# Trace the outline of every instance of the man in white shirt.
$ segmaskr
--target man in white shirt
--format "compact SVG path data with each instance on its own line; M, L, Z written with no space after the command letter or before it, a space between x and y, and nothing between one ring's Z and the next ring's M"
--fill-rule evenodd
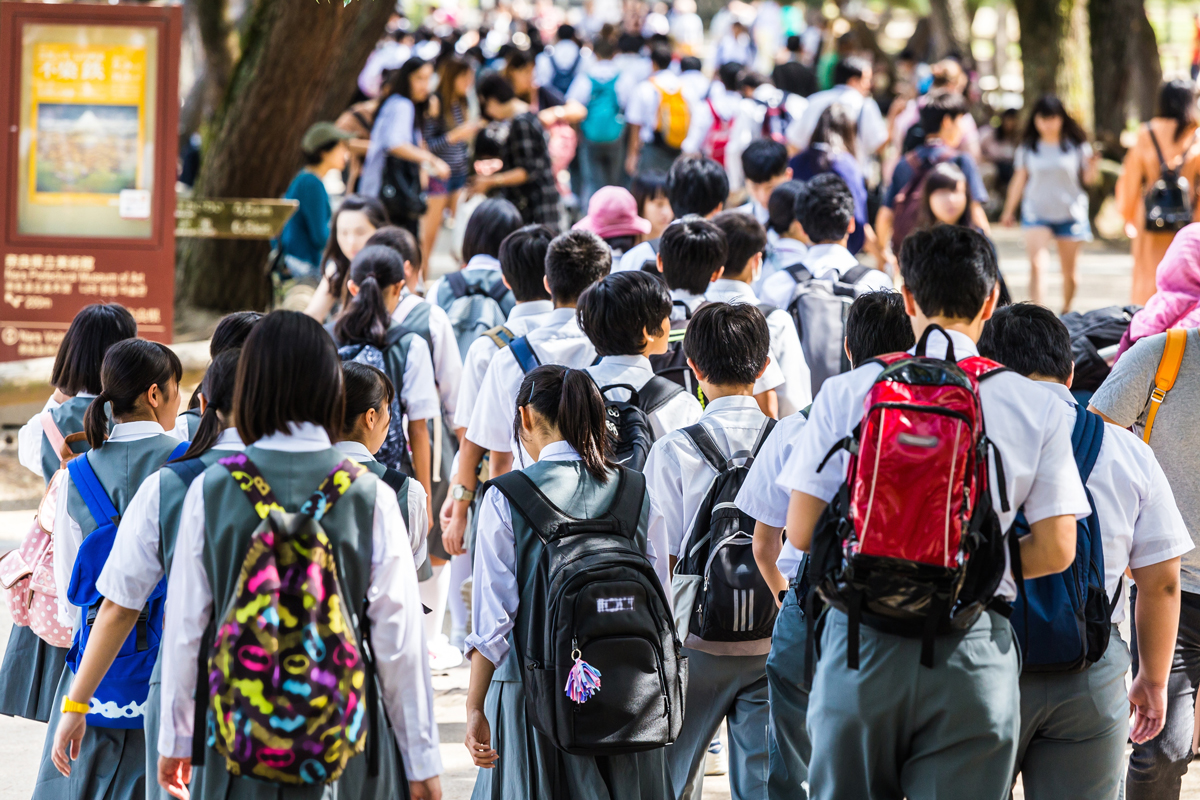
M740 165L738 161L744 143L734 141L732 127L741 108L742 98L738 90L738 84L743 68L740 63L732 62L721 66L705 92L696 95L687 137L682 146L684 154L701 154L718 160L729 171L737 172L730 178L740 178Z
M808 105L803 114L792 122L786 134L789 144L800 150L806 149L822 112L835 103L844 106L857 121L857 153L860 164L866 166L874 154L888 142L888 129L887 124L875 100L871 97L873 70L871 62L859 57L848 57L839 61L834 71L834 88L810 95Z
M712 159L698 156L687 156L677 159L671 166L667 176L666 194L677 221L690 214L709 219L722 210L729 194L729 184L726 172L722 166ZM656 242L643 242L625 252L614 271L643 269L646 263L655 261L659 250Z
M792 179L792 170L788 165L788 155L786 146L771 139L757 139L750 143L742 153L740 159L746 187L749 195L749 201L733 210L752 215L764 227L769 221L768 205L771 194L778 186Z
M697 107L702 104L698 100L708 94L712 81L703 73L701 60L695 56L685 56L680 59L680 79L685 88L686 95L697 100Z
M675 111L669 111L667 115L660 113L660 106L668 95L672 97L683 92L684 86L678 75L670 71L672 53L666 45L657 45L650 51L654 72L634 88L626 108L626 122L629 128L628 151L625 164L626 172L631 176L650 169L668 170L678 156L689 125L690 115L688 108L694 104L694 98L683 97L684 103ZM687 118L681 119L669 118L666 122L670 129L663 130L663 117L676 113L686 114ZM672 130L681 126L683 133L677 141L672 141Z
M587 109L588 115L579 126L582 137L580 152L580 168L582 184L581 206L586 208L592 194L605 185L625 185L622 136L624 122L621 114L628 100L628 87L622 83L620 70L614 58L616 51L615 33L610 25L593 42L594 58L583 64L574 78L566 94L567 100L577 102Z
M1021 728L1016 765L1028 798L1117 797L1124 770L1124 749L1128 739L1140 744L1159 735L1165 720L1169 679L1180 612L1180 560L1194 547L1164 473L1149 446L1127 429L1104 423L1100 448L1086 484L1095 508L1102 545L1105 601L1113 605L1111 636L1102 657L1084 671L1071 673L1025 672L1021 678ZM999 309L985 327L979 352L1052 389L1069 424L1075 426L1078 414L1087 414L1068 390L1074 374L1070 335L1061 321L1045 307L1024 303ZM1136 584L1135 601L1137 664L1131 689L1124 688L1131 655L1116 625L1125 618L1123 575L1128 567ZM1132 737L1128 720L1130 708L1135 709Z
M564 24L557 29L555 43L535 57L535 86L552 86L561 93L565 94L573 81L592 58L591 51L580 48L574 25Z
M851 632L846 613L832 607L826 612L807 716L809 737L823 745L814 749L809 766L811 795L819 800L885 796L965 798L1004 797L1011 788L1020 725L1019 658L1009 622L998 610L986 609L968 632L934 637L933 667L922 666L923 640L884 632L867 623ZM1076 521L1091 511L1070 450L1070 427L1053 392L1013 372L1000 372L982 382L978 393L996 457L989 469L989 488L1000 531L1007 531L1022 507L1032 532L1018 541L1024 575L1030 578L1061 572L1070 566L1075 556ZM977 354L975 343L997 303L999 274L991 243L972 229L942 226L909 236L900 258L906 307L915 335L936 324L943 330L928 341L928 357L962 359ZM798 550L810 551L817 523L845 480L848 453L840 451L827 458L836 443L853 434L864 413L863 401L883 368L870 363L826 381L813 406L802 437L778 483L792 491L787 521L787 538ZM1011 602L1017 595L1011 572L1006 569L994 600ZM859 667L848 668L853 633L858 640Z

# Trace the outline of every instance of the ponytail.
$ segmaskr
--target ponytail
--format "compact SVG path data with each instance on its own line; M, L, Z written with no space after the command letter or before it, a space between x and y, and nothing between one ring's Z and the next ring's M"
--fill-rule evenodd
M517 408L528 406L537 411L581 457L586 470L599 481L606 483L616 465L611 459L611 445L607 432L604 402L593 379L583 371L555 365L546 365L534 369L525 376L517 395ZM520 442L521 426L519 410L514 420L514 435Z
M240 348L222 351L211 363L198 390L205 397L206 407L189 447L184 454L178 457L175 461L184 461L198 457L212 448L223 431L228 425L228 418L233 408L233 398ZM223 414L227 417L224 425L218 414Z
M381 245L373 245L364 248L350 264L349 277L358 287L358 292L351 300L335 324L335 335L341 345L364 343L382 348L386 345L386 336L390 323L390 312L383 301L383 289L404 282L404 258L394 249Z
M156 384L164 395L172 378L178 384L182 377L182 365L177 355L164 345L140 339L127 339L112 346L105 355L101 369L102 390L87 408L84 418L84 429L90 447L99 451L107 437L107 418L104 407L111 403L114 420L133 412L140 397Z

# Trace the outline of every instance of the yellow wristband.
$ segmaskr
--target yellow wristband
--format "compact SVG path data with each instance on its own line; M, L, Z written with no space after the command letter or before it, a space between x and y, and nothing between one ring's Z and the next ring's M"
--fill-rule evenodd
M62 713L80 713L85 714L89 712L89 704L72 701L69 697L64 696L62 704Z

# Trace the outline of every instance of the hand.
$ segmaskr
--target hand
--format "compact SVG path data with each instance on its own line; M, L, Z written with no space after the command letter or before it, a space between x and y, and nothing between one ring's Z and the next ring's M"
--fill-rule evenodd
M538 119L544 128L548 128L556 124L561 121L557 107L542 110L538 114Z
M428 166L431 173L439 179L445 181L451 176L451 170L448 164L440 158L434 157L428 161Z
M1134 716L1129 738L1136 744L1144 744L1157 736L1164 728L1167 703L1166 697L1167 689L1166 684L1155 684L1145 680L1140 675L1134 678L1129 692L1130 712Z
M441 800L442 794L439 776L435 776L422 781L409 781L411 800Z
M468 709L468 715L465 744L471 755L474 762L477 767L489 769L493 768L498 759L498 753L490 747L490 726L482 710L474 709Z
M454 514L452 507L451 516L448 524L443 525L442 543L444 548L449 555L462 555L467 552L464 543L467 524L467 516L465 510L460 514Z
M440 526L443 532L449 529L453 515L454 500L447 494L439 513Z
M1001 215L1000 224L1005 227L1014 227L1016 224L1015 215L1011 210L1007 210Z
M637 167L638 159L637 154L631 152L627 157L625 165L625 170L628 175L635 176L637 172Z
M1134 239L1138 237L1138 231L1136 225L1132 222L1126 222L1124 226L1124 231L1127 238Z
M191 758L172 758L160 756L158 762L158 784L172 796L184 800L190 800L190 793L187 787L190 782L192 769Z
M70 776L71 772L70 762L78 758L82 739L87 728L86 715L78 712L67 712L62 715L55 733L53 747L51 754L53 763L60 773L65 776Z

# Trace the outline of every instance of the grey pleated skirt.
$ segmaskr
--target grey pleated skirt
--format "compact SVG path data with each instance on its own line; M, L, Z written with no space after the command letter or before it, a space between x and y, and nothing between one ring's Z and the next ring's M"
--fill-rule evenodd
M51 716L60 679L65 669L66 649L51 646L43 641L27 627L13 625L0 669L0 714L46 722Z

